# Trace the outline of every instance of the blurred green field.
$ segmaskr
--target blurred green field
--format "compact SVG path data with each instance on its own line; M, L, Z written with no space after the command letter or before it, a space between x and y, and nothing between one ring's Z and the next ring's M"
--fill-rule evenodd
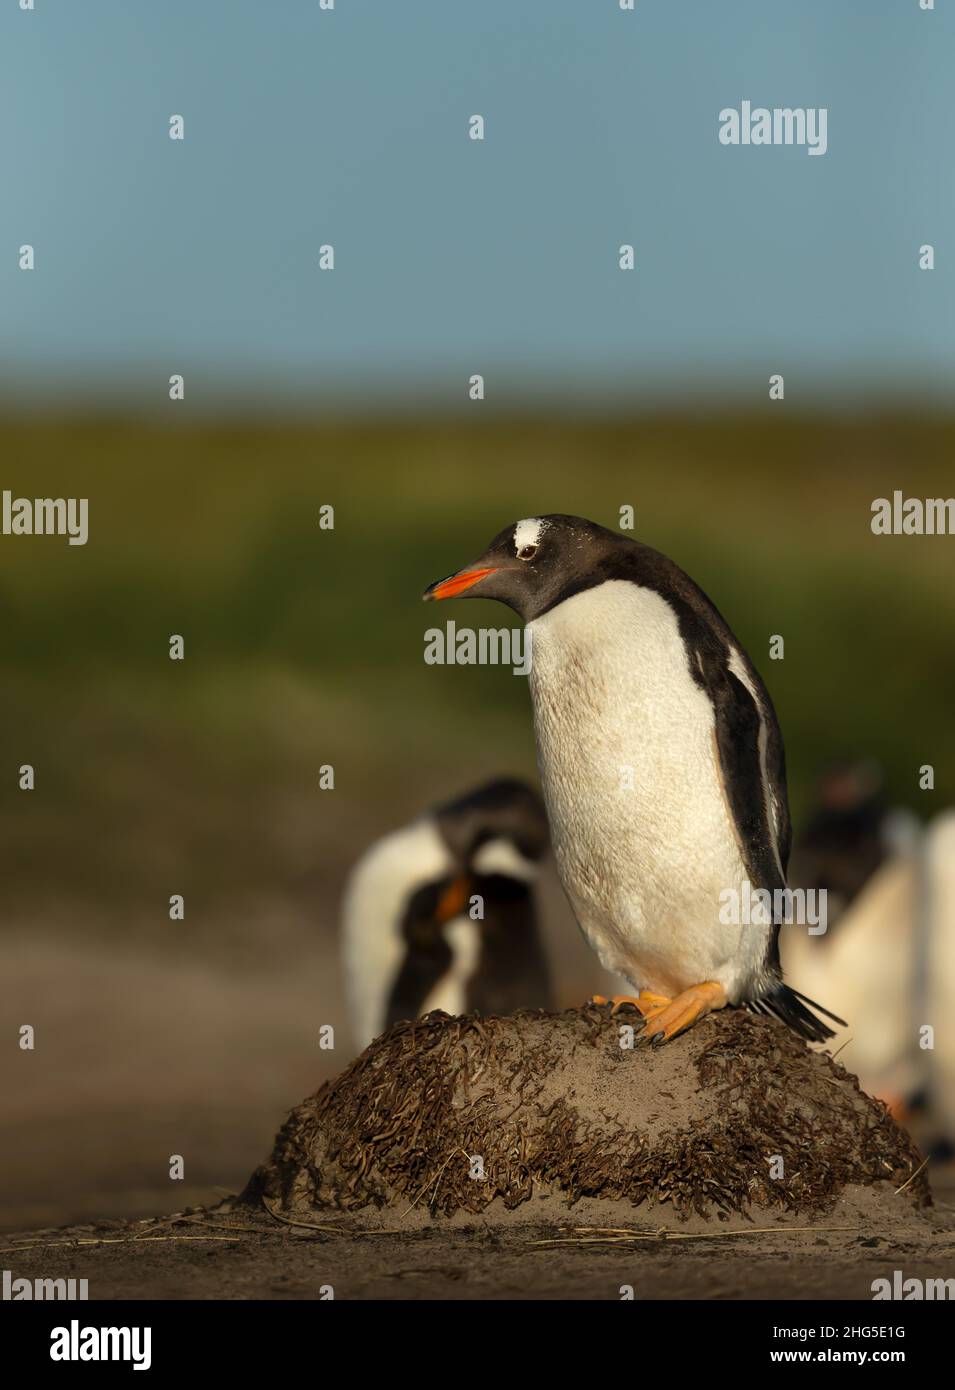
M786 738L794 813L800 817L819 764L834 756L872 755L884 765L893 797L926 815L955 799L955 583L955 537L873 537L869 503L899 487L910 497L955 493L955 420L804 420L766 412L758 416L621 422L436 422L244 427L72 421L0 424L4 484L16 495L89 497L90 543L72 548L61 539L0 537L0 614L3 626L2 817L4 922L20 926L68 921L71 932L145 933L163 920L170 892L187 894L192 947L205 933L240 955L264 910L290 923L331 913L347 865L377 833L440 797L499 770L533 772L533 744L526 682L502 668L427 667L422 660L424 629L450 618L467 625L511 625L513 615L491 603L424 608L423 586L476 556L493 533L518 516L574 511L614 527L621 504L636 508L636 536L668 552L703 586L735 628L771 688ZM27 761L37 768L37 790L20 793L15 769ZM928 761L936 767L936 791L918 791L917 768ZM337 510L335 531L320 531L317 511L328 502ZM186 661L167 659L171 633L185 636ZM335 791L318 790L318 767L335 765ZM785 661L767 659L770 635L785 637Z

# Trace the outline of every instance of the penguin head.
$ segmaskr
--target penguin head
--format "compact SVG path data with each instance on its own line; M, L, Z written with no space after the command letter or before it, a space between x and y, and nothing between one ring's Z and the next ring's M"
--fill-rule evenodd
M500 874L530 883L536 876L537 866L548 847L548 823L541 798L531 787L518 779L502 778L485 784L436 808L434 814L441 836L465 873Z
M583 518L558 513L522 519L508 526L497 535L478 559L459 571L429 586L422 597L426 600L466 597L495 599L508 605L527 623L554 604L565 590L586 577L605 554L627 542L623 537Z

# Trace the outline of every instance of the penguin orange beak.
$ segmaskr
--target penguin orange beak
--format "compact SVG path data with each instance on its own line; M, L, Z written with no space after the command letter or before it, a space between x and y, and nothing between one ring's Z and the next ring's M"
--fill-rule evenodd
M459 596L489 575L497 572L497 566L466 569L433 584L426 589L423 595L424 600L441 600Z
M462 913L468 905L470 889L470 879L464 875L452 880L445 890L437 906L435 913L436 922L443 925Z

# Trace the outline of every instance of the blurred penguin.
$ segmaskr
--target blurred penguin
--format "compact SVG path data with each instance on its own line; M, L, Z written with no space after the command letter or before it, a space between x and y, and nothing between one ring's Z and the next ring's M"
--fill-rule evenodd
M484 785L438 807L374 844L352 870L345 891L342 916L343 958L355 1042L362 1048L393 1022L440 1009L452 1015L473 1011L498 1014L551 1005L551 993L547 966L538 931L534 890L540 862L548 847L548 826L541 798L525 783L516 779L501 779Z
M918 1030L926 1023L933 1028L932 1047L921 1052L927 1071L925 1083L925 1112L930 1129L927 1138L937 1156L951 1159L955 1154L955 810L948 810L935 818L926 831L923 861L923 893L922 942L916 978L926 1005L914 1022Z
M885 860L856 893L832 933L814 936L797 924L785 924L779 937L783 966L794 987L809 994L825 985L827 1003L849 1023L839 1030L830 1047L848 1069L858 1075L863 1088L883 1099L900 1121L905 1115L907 1099L918 1091L922 1080L912 1019L917 977L916 928L920 907L920 857L918 844Z
M883 1099L900 1121L909 1118L909 1100L921 1090L924 1072L914 1031L913 1011L917 1012L919 966L918 945L923 908L921 831L917 818L907 811L889 809L883 794L883 772L873 760L836 762L818 778L816 803L804 831L797 837L790 865L790 887L827 892L826 933L814 936L792 923L783 928L780 944L784 967L797 988L809 992L825 983L834 1009L849 1022L832 1043L833 1052L845 1047L842 1062L858 1075L864 1088Z
M836 799L816 813L800 845L812 853L795 855L792 886L836 889L837 930L815 938L792 924L783 929L781 944L784 965L797 987L810 993L825 988L836 1010L849 1021L831 1046L834 1052L844 1046L843 1063L858 1075L864 1088L884 1099L899 1122L918 1131L922 1146L941 1155L955 1143L955 984L955 810L942 813L922 832L911 813L886 811L875 785L854 779L856 792L865 787L863 797L849 797L846 781ZM834 831L827 844L824 830L827 823ZM862 865L874 865L866 875Z
M828 891L828 924L831 929L851 906L881 865L898 854L905 855L913 851L919 835L919 820L907 810L889 808L884 800L882 771L874 760L835 762L820 775L816 789L816 803L806 827L794 843L789 872L789 884L807 889Z

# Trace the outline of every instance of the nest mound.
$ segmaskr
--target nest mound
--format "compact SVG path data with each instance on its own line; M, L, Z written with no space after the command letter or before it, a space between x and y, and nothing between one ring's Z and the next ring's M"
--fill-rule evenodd
M921 1158L883 1105L860 1090L856 1078L772 1019L726 1008L661 1048L640 1045L637 1014L592 1005L563 1013L525 1012L503 1018L436 1014L396 1025L370 1045L342 1074L292 1111L277 1138L270 1161L255 1172L242 1198L288 1211L394 1209L449 1218L462 1213L492 1219L548 1195L571 1204L587 1198L648 1207L667 1202L678 1219L719 1217L756 1208L812 1217L829 1211L848 1188L891 1194L904 1183L906 1210L931 1203L924 1172L910 1181Z

